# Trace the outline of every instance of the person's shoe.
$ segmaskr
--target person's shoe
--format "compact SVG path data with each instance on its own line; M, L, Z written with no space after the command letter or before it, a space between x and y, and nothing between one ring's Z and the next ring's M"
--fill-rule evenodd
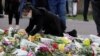
M78 15L73 15L73 17L76 17Z
M100 34L96 35L99 37L100 37Z
M0 15L0 18L4 18L4 15Z
M73 37L77 37L77 32L74 28L72 31L67 32L67 34L68 34Z
M89 20L88 19L84 19L84 21L88 22Z

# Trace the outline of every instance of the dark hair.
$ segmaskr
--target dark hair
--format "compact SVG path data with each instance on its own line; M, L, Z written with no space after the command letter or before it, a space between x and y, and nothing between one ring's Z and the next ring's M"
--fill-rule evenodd
M25 6L24 5L23 9L32 9L33 6L32 5L30 2L27 2Z

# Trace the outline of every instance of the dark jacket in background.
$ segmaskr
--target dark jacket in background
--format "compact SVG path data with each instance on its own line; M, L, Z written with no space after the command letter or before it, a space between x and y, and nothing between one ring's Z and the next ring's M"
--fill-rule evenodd
M49 7L48 4L48 0L35 0L35 7L43 7L47 9L48 11Z
M0 0L0 14L3 14L3 11L2 0Z

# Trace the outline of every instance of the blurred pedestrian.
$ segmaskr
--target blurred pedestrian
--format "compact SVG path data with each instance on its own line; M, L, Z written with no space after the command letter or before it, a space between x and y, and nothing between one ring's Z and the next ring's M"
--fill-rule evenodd
M67 12L65 13L69 14L68 5L68 0L66 0L66 10Z
M84 6L83 15L84 21L88 21L88 18L87 17L89 5L91 0L84 0Z
M6 16L8 14L9 10L9 0L5 0L5 9L4 9Z
M3 13L3 9L2 0L0 0L0 18L3 18L4 17Z
M100 38L100 0L92 0L93 13L93 18L96 24L98 35Z
M72 14L74 17L77 16L77 5L79 0L73 0L73 4L72 2L73 6L73 10Z
M68 16L73 16L73 0L68 0L68 10L69 12Z
M16 27L14 28L18 29L19 27L19 22L20 16L18 10L20 2L19 0L9 0L8 4L9 2L9 6L8 11L9 9L8 16L9 22L9 26L12 27L13 16L15 19L16 23Z

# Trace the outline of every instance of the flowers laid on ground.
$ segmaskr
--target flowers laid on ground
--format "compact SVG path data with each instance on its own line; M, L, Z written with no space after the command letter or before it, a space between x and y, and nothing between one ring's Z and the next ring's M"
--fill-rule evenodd
M0 56L24 56L22 55L27 56L74 56L72 55L81 56L83 55L88 56L97 56L95 55L100 54L99 51L100 53L100 49L99 44L100 44L99 40L100 40L99 37L93 35L87 38L81 36L77 37L71 37L67 35L66 35L63 37L54 36L50 35L41 34L37 33L37 34L33 36L29 35L29 37L24 29L16 30L12 29L14 28L9 28L8 30L4 30L0 29ZM98 38L98 41L95 40L97 40Z

